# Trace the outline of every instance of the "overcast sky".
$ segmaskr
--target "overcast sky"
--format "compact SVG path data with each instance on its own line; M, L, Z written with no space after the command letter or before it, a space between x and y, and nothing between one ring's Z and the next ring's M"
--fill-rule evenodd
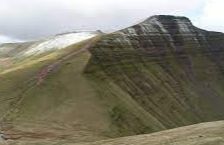
M34 39L59 33L80 30L93 30L100 29L104 31L110 31L119 29L139 22L150 16L157 14L163 14L180 15L189 17L196 26L210 30L219 31L224 32L224 0L0 0L0 32L1 38L7 39L11 38L18 39Z

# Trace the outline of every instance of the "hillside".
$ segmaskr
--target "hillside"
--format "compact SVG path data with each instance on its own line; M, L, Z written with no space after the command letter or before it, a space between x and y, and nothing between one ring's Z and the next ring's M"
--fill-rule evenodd
M72 143L68 140L60 141L50 141L46 139L43 141L37 140L39 139L27 140L22 139L20 140L10 140L8 141L8 145L13 145L17 144L21 145L53 145L57 144L64 145L223 145L224 143L224 122L222 121L217 121L219 122L214 122L202 123L173 129L154 133L150 134L138 135L118 138L98 141L94 142L86 143Z
M224 129L223 131L224 125L224 121L219 121L221 122L215 122L203 123L174 129L170 130L162 131L161 132L144 135L133 136L114 139L95 142L94 143L78 144L74 144L77 145L131 145L129 144L138 145L223 145L224 143Z
M0 119L1 131L16 142L41 142L74 143L95 141L125 136L149 133L203 122L224 120L224 95L223 52L224 34L202 30L193 26L189 19L184 17L164 16L153 16L141 23L131 27L109 34L98 34L78 41L68 34L59 35L50 39L40 41L15 44L4 44L0 46L0 67Z

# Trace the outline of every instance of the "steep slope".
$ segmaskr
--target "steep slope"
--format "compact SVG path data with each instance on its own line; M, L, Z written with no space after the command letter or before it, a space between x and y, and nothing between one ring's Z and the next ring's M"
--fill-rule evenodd
M86 73L98 80L105 80L112 82L125 92L149 115L156 120L158 125L167 128L171 128L206 121L210 121L224 119L224 76L223 71L224 61L223 57L224 41L224 34L216 32L210 32L194 27L188 18L183 17L165 16L154 16L137 25L125 29L105 36L93 47L90 50L92 56L88 66L86 69ZM148 128L149 132L151 127L156 125L151 124Z

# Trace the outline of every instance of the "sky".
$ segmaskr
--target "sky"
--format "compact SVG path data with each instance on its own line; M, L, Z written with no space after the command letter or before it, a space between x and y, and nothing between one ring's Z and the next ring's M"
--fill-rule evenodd
M30 40L37 39L60 33L82 30L102 30L108 32L118 30L140 22L153 15L172 15L185 16L189 17L195 26L208 30L224 32L224 0L0 0L0 42L4 40L10 41L11 40Z

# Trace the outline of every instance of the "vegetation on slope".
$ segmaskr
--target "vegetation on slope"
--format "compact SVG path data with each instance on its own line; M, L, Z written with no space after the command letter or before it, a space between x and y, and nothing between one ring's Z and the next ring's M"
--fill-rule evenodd
M157 125L156 121L149 115L125 92L118 87L110 80L100 80L95 76L83 73L89 60L91 55L86 49L90 44L95 43L94 39L70 47L66 49L54 52L50 52L42 55L27 58L14 64L12 68L6 69L1 72L1 82L0 86L1 100L1 127L4 132L12 138L26 139L31 140L37 138L41 141L46 139L59 141L70 140L71 142L92 141L114 137L139 134L148 132L148 130L153 131L161 130L163 126ZM156 124L153 126L149 125Z
M131 145L129 144L138 145L223 145L224 143L224 132L223 127L224 129L224 122L222 121L218 121L220 122L215 122L203 123L174 129L170 130L162 131L161 132L144 135L133 136L114 139L95 142L93 143L88 143L82 144L83 143L74 144L77 145Z
M147 20L142 23L126 29L104 36L94 47L90 48L92 56L86 69L86 73L94 76L100 80L109 80L133 99L138 106L141 106L145 113L156 121L147 126L148 132L152 132L151 127L157 125L164 128L172 128L207 121L211 121L224 119L224 113L220 110L224 110L224 98L223 51L224 34L220 33L204 31L194 27L188 19L183 17L163 16L155 16Z
M223 34L204 31L194 27L187 18L157 16L153 17L138 25L110 34L106 35L74 45L62 50L49 52L17 61L7 68L0 70L0 104L1 128L10 136L14 136L20 141L32 141L37 139L41 142L46 140L60 144L66 143L85 142L124 136L149 133L196 123L207 121L219 120L224 118L224 113L219 110L224 110L224 99L223 50Z

